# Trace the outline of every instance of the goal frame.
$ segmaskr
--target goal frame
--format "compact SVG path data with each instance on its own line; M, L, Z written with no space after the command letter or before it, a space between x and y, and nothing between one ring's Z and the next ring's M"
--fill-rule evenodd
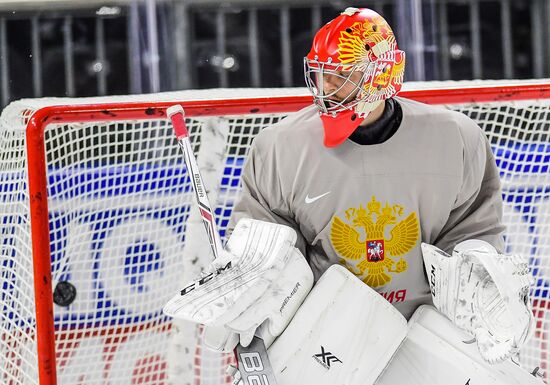
M39 109L30 117L26 127L27 165L28 169L33 263L36 322L36 334L39 380L40 385L57 385L56 363L50 245L50 235L48 217L47 180L46 171L45 130L48 124L84 122L101 122L115 120L149 120L153 118L167 119L166 108L179 103L185 110L187 117L213 116L225 116L247 114L281 113L297 110L313 103L312 97L307 95L297 96L203 100L199 101L121 102L79 105L66 105L50 106ZM513 101L550 98L550 82L486 86L457 85L447 88L411 90L401 92L399 96L427 103L437 100L437 104L462 104L499 101Z

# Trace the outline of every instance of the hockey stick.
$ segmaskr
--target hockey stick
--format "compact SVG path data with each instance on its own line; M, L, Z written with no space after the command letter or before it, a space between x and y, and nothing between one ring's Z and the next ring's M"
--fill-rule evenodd
M183 152L185 163L188 169L194 190L199 209L214 255L214 259L218 258L223 248L215 222L214 213L210 204L198 165L190 144L189 135L185 121L185 114L183 108L179 105L175 105L168 108L166 112L172 123L175 134L179 145ZM252 342L248 347L244 347L238 344L235 351L239 365L240 378L236 378L236 383L242 382L246 385L260 384L271 385L277 385L267 354L264 341L256 335ZM252 362L250 357L253 357L256 364L248 364L248 362Z
M193 186L201 217L203 221L215 259L219 257L222 250L221 240L217 228L212 207L210 204L198 165L192 149L189 137L189 133L186 126L184 111L180 105L175 105L168 108L166 112L172 123L175 134L179 145L183 152L186 165L190 174L190 178Z

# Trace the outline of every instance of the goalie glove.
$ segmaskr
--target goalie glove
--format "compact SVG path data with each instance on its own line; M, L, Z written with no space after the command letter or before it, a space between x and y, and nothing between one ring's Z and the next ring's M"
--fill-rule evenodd
M167 315L206 325L204 339L207 346L220 351L231 351L241 339L242 346L247 346L260 326L260 334L267 346L282 332L313 286L313 274L306 260L294 246L297 234L289 227L267 222L249 219L243 219L238 222L229 240L223 257L216 260L202 278L189 284L167 303L163 310Z
M532 330L533 318L528 297L531 277L527 263L519 256L500 255L489 243L479 240L470 240L456 244L452 256L432 245L422 243L422 249L425 267L429 281L435 307L463 330L475 337L480 354L489 364L503 361L518 351L528 338Z

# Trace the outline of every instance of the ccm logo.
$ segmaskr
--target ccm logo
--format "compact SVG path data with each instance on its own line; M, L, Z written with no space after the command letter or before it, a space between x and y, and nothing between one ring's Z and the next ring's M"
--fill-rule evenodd
M218 269L214 272L204 277L203 277L199 280L195 281L183 289L181 290L180 295L183 296L196 289L203 285L226 270L230 268L231 268L231 262L227 262L229 263L224 267Z
M247 353L240 353L241 363L241 367L247 374L246 380L249 385L271 385L266 374L261 373L264 371L264 367L261 356L258 352L249 352Z

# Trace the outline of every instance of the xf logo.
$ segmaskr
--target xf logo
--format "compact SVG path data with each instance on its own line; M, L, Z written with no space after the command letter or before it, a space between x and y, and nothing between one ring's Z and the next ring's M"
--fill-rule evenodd
M317 354L313 356L317 361L327 369L330 369L332 363L336 363L337 362L342 363L342 361L330 352L327 352L323 346L321 346L321 353Z

